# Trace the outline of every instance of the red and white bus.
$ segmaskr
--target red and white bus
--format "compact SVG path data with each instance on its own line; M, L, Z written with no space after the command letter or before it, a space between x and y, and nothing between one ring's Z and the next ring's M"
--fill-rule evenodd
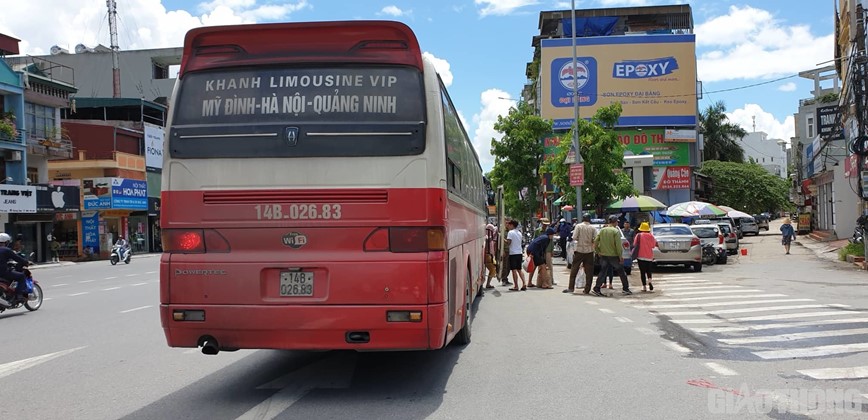
M482 278L486 203L482 172L477 156L433 64L423 57L414 33L403 23L380 21L265 24L196 28L186 35L182 64L172 100L164 152L161 225L164 251L160 267L161 321L169 347L201 347L205 354L238 349L355 349L359 350L440 349L451 341L470 342L470 308Z

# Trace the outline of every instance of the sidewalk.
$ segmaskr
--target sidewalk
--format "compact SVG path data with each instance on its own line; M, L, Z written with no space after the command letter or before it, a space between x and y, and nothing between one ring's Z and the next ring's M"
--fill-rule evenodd
M75 265L81 263L96 262L101 261L108 262L107 259L95 259L91 261L72 262L74 261L49 262L34 264L28 267L31 270L35 269L50 268L61 267ZM143 254L134 254L130 257L133 259L158 257L162 255L162 253L145 253Z
M806 235L798 236L794 244L802 246L810 250L819 258L820 258L852 266L852 264L839 260L838 255L838 250L847 245L848 241L847 239L827 242L821 242L813 240Z

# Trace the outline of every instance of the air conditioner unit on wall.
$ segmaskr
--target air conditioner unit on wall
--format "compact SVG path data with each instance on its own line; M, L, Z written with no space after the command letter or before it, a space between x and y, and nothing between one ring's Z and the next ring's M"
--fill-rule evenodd
M4 160L9 161L21 161L22 159L22 152L20 151L10 150L6 150L3 154Z

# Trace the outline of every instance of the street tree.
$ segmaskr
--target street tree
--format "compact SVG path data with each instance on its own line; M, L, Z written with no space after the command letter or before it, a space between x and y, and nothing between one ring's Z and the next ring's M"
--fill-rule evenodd
M539 207L538 195L540 183L539 169L543 158L543 146L541 139L552 131L552 122L535 115L532 107L521 101L516 106L511 108L507 116L499 116L494 126L495 130L502 134L502 138L498 140L491 138L491 153L494 158L494 165L489 177L494 186L500 185L504 186L504 196L505 214L527 223Z
M736 162L744 162L744 151L739 142L747 133L743 128L729 121L725 113L726 109L723 101L717 101L708 106L704 111L700 112L700 130L704 137L703 160L714 160Z
M753 163L746 163L726 162L711 160L703 163L700 170L701 173L711 178L713 185L711 199L714 203L729 206L735 209L751 214L789 209L788 184L786 180L770 173L760 165Z
M625 146L620 142L614 129L622 111L621 103L616 102L610 105L599 108L590 121L579 119L577 125L579 136L580 151L584 164L584 183L582 187L583 209L595 209L598 215L603 213L603 208L614 200L638 194L629 176L623 172ZM563 194L563 202L576 203L575 187L569 185L569 165L564 163L572 144L574 127L560 138L560 142L555 155L546 160L544 169L552 174L552 182Z

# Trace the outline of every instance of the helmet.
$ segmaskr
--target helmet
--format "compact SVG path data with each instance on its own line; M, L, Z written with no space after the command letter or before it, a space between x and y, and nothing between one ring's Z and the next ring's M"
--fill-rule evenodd
M0 243L7 243L12 242L12 240L11 236L6 233L0 233Z

